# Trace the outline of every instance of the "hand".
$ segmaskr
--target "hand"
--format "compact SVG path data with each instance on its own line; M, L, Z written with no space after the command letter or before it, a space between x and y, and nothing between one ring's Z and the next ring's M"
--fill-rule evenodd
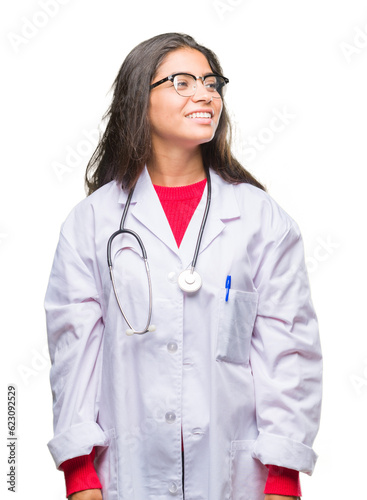
M296 500L300 497L290 496L276 495L272 494L269 494L265 495L265 500Z
M90 489L81 491L74 493L68 497L68 500L102 500L102 493L100 489Z

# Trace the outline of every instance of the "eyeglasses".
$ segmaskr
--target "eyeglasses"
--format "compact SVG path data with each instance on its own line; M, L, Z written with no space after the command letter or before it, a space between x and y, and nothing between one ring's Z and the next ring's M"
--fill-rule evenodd
M180 96L187 97L193 96L197 89L197 80L200 79L205 87L212 96L214 98L223 98L226 90L226 86L229 82L229 79L223 76L214 73L208 74L202 77L200 76L196 76L186 73L176 73L165 78L155 83L150 85L150 90L167 81L172 81L176 91Z

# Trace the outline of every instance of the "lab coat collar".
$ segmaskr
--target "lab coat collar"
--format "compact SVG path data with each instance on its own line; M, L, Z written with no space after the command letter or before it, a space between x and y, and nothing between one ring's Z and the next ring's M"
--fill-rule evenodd
M167 245L174 253L178 254L178 250L177 245L161 204L150 178L147 168L145 167L138 180L135 187L126 221L126 227L129 228L129 215L135 218L157 237ZM119 197L119 203L125 204L128 196L128 192L122 190ZM149 258L149 249L147 249L148 255Z
M233 185L227 183L217 174L212 170L210 170L211 183L212 187L211 202L209 213L202 240L200 247L199 255L220 235L230 221L240 217L240 211L235 197ZM186 231L180 246L180 252L184 268L189 267L192 261L199 231L203 217L207 198L207 187L206 187L199 204Z
M129 213L127 219L126 227L130 227L128 222L130 211L133 216L181 258L182 263L185 268L189 266L192 260L204 212L207 196L207 188L206 186L201 200L189 224L179 249L178 248L168 221L150 178L147 168L145 167L137 182L131 202ZM204 231L199 254L203 252L224 229L227 223L234 219L240 217L240 212L236 199L233 185L227 183L217 174L212 170L210 170L212 189L211 203L208 218ZM121 190L118 202L125 204L128 193Z

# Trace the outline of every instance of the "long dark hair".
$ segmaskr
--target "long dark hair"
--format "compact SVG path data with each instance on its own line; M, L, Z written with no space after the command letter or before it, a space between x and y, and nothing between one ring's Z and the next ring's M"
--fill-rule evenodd
M152 152L150 128L148 117L150 86L158 68L168 53L181 48L190 48L200 51L206 58L213 72L223 74L218 58L212 51L199 44L189 35L177 33L166 33L151 38L137 45L128 55L124 61L112 86L114 90L112 103L103 118L108 120L105 131L87 166L85 177L86 188L88 195L112 180L118 180L123 187L129 189L135 184L145 165L149 161ZM201 145L204 168L210 167L229 183L249 183L261 189L266 190L233 156L230 149L231 137L231 127L224 101L222 112L215 135L211 141Z

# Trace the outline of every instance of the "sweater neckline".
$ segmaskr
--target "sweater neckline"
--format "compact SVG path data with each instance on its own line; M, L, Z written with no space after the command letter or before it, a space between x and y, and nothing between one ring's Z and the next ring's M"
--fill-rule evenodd
M198 198L196 197L202 196L206 183L206 178L196 183L183 186L174 186L176 187L153 185L156 191L159 198L165 200L180 200Z

